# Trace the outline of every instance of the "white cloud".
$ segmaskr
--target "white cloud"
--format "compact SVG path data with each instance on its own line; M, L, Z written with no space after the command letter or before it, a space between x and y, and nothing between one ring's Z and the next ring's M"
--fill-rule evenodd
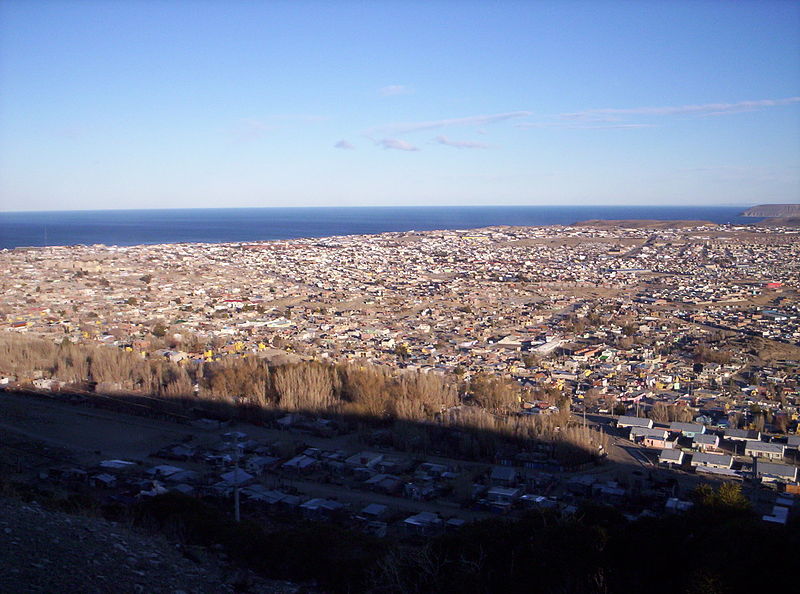
M564 113L551 117L550 121L530 122L521 122L515 125L519 128L555 128L578 129L631 129L655 127L656 124L629 122L632 116L639 116L635 119L688 115L703 117L719 116L747 112L757 111L773 107L789 105L800 103L800 97L789 97L787 98L754 100L731 103L715 103L652 107L610 108L589 109L575 112Z
M630 123L620 123L616 124L612 123L607 124L599 123L593 123L596 121L592 119L589 123L547 122L524 122L516 124L515 127L523 129L540 128L582 129L582 130L605 129L625 129L652 128L657 126L652 124Z
M472 116L461 118L434 120L434 121L399 123L395 123L373 128L367 132L368 136L371 133L387 133L398 134L458 126L481 126L517 118L532 116L531 112L525 111L516 111L497 114Z
M419 151L420 149L413 145L405 141L397 139L391 138L385 138L378 141L377 140L377 144L381 146L385 149L392 149L406 151Z
M393 96L411 94L415 91L406 85L389 85L379 89L378 92L381 96Z
M435 138L434 141L439 144L445 145L461 149L485 149L489 147L486 144L472 141L464 141L452 140L440 135Z
M716 103L672 106L621 108L613 108L591 109L577 112L560 114L562 118L578 120L585 120L596 121L604 116L627 116L632 115L655 116L662 116L692 114L704 116L723 115L760 110L766 108L794 104L800 102L800 97L788 97L790 98L756 100L731 103Z
M354 150L355 148L356 147L346 140L343 139L335 143L334 147L339 149L350 150Z
M231 129L231 135L234 142L243 143L256 141L262 139L273 127L260 120L252 119L242 119Z

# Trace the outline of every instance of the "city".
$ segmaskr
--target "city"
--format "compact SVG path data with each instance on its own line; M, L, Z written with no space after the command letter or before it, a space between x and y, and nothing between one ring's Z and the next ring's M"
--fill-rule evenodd
M573 513L582 497L611 501L634 517L683 503L698 482L723 479L759 483L774 495L753 494L768 522L787 522L774 491L797 493L799 324L797 298L800 252L796 229L682 223L662 228L603 225L405 233L224 245L81 246L17 249L1 253L6 346L34 336L54 344L95 345L184 370L250 358L278 368L300 363L373 367L391 374L444 377L459 392L426 419L457 426L465 408L488 410L494 418L577 428L590 443L583 458L556 453L556 433L540 433L534 449L509 443L496 450L409 445L343 421L340 408L288 409L266 422L264 438L242 444L243 502L296 507L298 512L341 515L343 506L358 522L371 505L397 519L394 525L373 518L364 529L379 532L414 529L425 533L492 513L515 515L534 505ZM138 474L127 467L86 469L77 473L99 487L124 485L129 496L174 490L230 496L239 481L230 458L219 459L221 432L208 430L184 444L163 443L138 461ZM14 374L12 355L0 380L8 392L19 389L125 397L148 392L125 378L79 377L77 370L33 369ZM225 400L241 406L248 398L193 372L172 397ZM193 467L154 464L145 474L150 456L174 461L176 449ZM491 385L478 394L485 378L504 378L515 386L505 393Z

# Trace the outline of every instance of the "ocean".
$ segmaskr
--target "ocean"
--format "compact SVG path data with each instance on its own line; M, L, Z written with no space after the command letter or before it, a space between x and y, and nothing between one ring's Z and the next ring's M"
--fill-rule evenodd
M416 230L465 229L499 225L535 226L561 224L565 225L589 219L685 219L706 220L716 223L748 224L759 219L739 216L744 207L615 206L437 206L433 207L337 207L281 208L189 209L17 212L0 212L0 249L28 246L51 246L85 244L128 245L174 243L219 243L320 237Z

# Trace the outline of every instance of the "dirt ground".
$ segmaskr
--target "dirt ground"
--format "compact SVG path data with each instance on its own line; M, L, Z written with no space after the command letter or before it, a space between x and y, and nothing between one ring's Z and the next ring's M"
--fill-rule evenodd
M143 418L33 397L0 392L0 429L8 430L38 440L48 445L66 448L73 452L80 463L92 464L108 458L121 458L143 460L150 453L166 445L178 441L190 433L203 433L198 429L155 419Z

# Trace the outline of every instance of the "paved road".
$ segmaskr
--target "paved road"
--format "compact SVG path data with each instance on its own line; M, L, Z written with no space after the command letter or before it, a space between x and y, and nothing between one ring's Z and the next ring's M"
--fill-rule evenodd
M587 414L586 421L587 426L593 428L599 428L609 434L611 444L608 454L608 459L612 462L625 466L631 466L637 468L643 467L648 468L652 466L652 464L645 454L640 446L616 435L618 430L613 425L613 417L593 414ZM573 414L573 420L577 423L584 423L582 412L581 414Z

